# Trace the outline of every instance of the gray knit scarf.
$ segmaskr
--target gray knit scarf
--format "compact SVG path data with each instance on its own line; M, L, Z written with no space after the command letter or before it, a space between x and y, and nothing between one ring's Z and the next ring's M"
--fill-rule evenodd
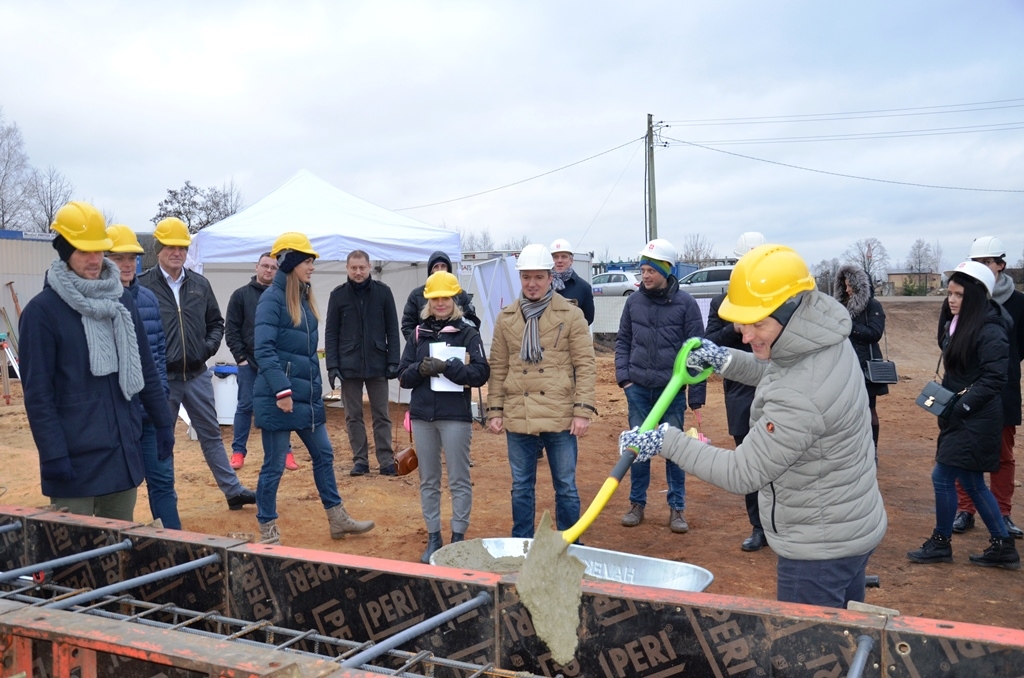
M46 281L64 302L81 315L89 354L90 372L98 378L118 371L118 381L125 398L129 400L143 389L144 382L135 327L130 311L119 301L125 289L120 281L119 270L113 262L104 259L104 268L98 280L85 279L72 272L65 262L55 259L49 270Z
M573 271L571 268L564 271L552 271L552 287L554 291L560 292L565 289L565 284L571 277Z
M536 301L531 301L520 295L520 308L526 322L521 346L520 359L529 363L539 363L543 357L543 350L540 343L539 332L539 319L550 303L554 293L553 289L549 289L543 297Z
M1006 274L1005 269L999 276L994 287L992 294L992 298L1001 305L1004 305L1010 297L1015 289L1012 279Z

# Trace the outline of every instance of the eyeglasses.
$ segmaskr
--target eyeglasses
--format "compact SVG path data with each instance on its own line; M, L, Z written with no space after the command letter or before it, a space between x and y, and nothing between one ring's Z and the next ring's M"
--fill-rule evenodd
M259 264L258 267L262 269L269 270L273 270L275 271L279 269L278 265L274 264L267 265L265 264Z

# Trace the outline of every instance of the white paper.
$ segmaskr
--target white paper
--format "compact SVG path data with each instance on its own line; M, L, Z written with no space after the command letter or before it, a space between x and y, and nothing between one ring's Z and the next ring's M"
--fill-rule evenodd
M464 363L466 362L467 354L465 347L455 346L450 346L441 342L429 344L429 356L445 361L452 358ZM456 384L442 375L440 376L431 377L431 390L437 392L460 392L464 390L464 386Z

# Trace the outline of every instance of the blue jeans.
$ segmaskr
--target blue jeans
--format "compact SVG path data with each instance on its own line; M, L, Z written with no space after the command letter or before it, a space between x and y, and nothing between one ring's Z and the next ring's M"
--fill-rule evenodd
M263 428L262 435L264 451L264 460L260 472L256 491L257 517L259 523L267 523L277 519L276 502L278 488L284 469L286 455L290 448L290 431L269 431ZM306 447L312 459L314 481L324 509L329 509L342 503L337 487L333 464L334 455L327 433L325 424L321 424L314 429L301 429L296 432Z
M872 550L868 554L843 558L826 560L797 560L778 556L777 573L777 597L778 601L816 605L835 608L845 608L849 601L863 602L865 597L865 570Z
M651 411L663 389L652 389L633 384L624 389L628 405L628 423L630 427L640 426ZM651 462L634 462L630 468L630 503L646 507L647 495L651 474ZM668 487L667 501L671 509L681 511L685 509L685 472L674 463L666 459L666 472ZM686 400L685 390L680 390L659 423L666 423L681 430L683 429Z
M1008 533L996 499L984 481L984 473L971 471L937 462L932 474L936 505L936 532L947 537L952 537L952 528L957 510L958 500L956 489L956 481L960 482L961 487L968 493L992 537L1007 537Z
M577 457L577 439L567 431L553 433L542 433L535 435L507 432L508 454L512 477L511 493L513 524L511 537L516 538L530 538L534 537L536 501L535 489L539 454L542 448L546 450L555 493L557 530L563 531L571 527L578 521L580 513L580 501L576 485L575 473Z
M253 413L253 396L257 370L250 362L249 364L237 367L237 401L233 424L233 431L232 452L241 453L244 457L247 453L247 444L251 429Z
M144 422L141 442L145 476L151 513L154 519L160 519L164 528L181 530L181 524L177 508L177 496L174 485L174 470L173 455L161 462L158 458L155 428L150 422Z

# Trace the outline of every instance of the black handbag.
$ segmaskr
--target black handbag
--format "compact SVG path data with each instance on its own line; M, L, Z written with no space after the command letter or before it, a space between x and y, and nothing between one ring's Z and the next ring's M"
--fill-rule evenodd
M942 386L940 382L932 380L926 385L916 400L916 404L925 410L941 418L947 418L961 397L969 390L969 386L958 392L954 392ZM943 356L940 352L939 363L936 367L936 377L938 377L938 370Z
M864 369L867 381L877 384L894 384L898 383L898 377L895 364L894 362L886 359L875 359L871 354L873 345L869 345L869 354L871 357L865 362ZM883 337L886 343L886 355L887 353L887 340L883 331Z

